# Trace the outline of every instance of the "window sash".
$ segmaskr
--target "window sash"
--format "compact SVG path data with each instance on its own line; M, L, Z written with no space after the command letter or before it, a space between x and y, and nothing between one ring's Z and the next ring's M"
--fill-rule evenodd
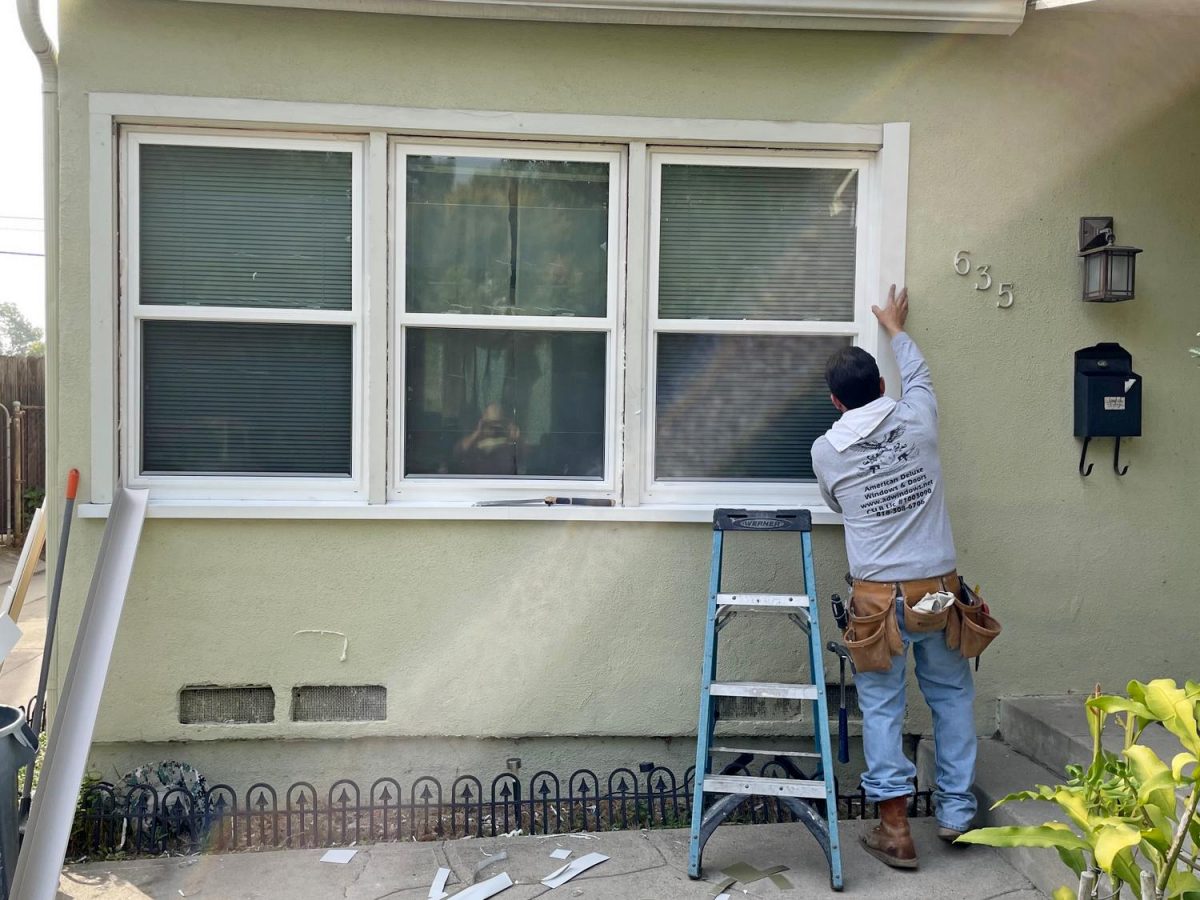
M649 158L649 217L645 264L647 273L646 310L643 441L640 454L642 503L659 504L785 503L792 502L810 506L823 504L815 482L658 479L655 474L657 417L658 337L663 333L843 336L872 353L876 352L876 335L867 288L876 268L871 240L876 198L872 178L872 154L838 153L727 151L695 152L651 147ZM663 167L669 165L750 166L857 170L858 205L855 262L854 316L852 321L679 319L659 317L659 287L662 213L661 192Z
M210 500L355 500L365 497L363 350L364 178L365 143L360 139L305 136L249 136L130 128L122 131L120 144L121 256L130 263L122 267L120 293L123 298L121 324L125 349L121 361L122 469L127 485L154 489L156 497ZM139 172L140 146L146 144L347 152L351 158L351 305L349 310L142 304L140 300L140 209ZM344 325L352 329L351 474L346 476L257 473L247 475L187 474L146 474L143 470L143 373L142 322L159 320L262 323L267 324L299 323Z
M621 358L625 259L625 209L628 190L624 149L568 144L530 145L511 142L413 142L395 138L392 142L391 180L392 272L390 293L393 324L391 331L391 395L389 423L391 434L389 498L395 501L420 503L539 498L553 494L619 500L619 477L623 464L617 430L619 401L624 375L617 361ZM600 162L609 165L606 307L605 316L547 316L409 312L406 307L407 189L408 158L414 156L456 156L482 158ZM598 332L606 334L605 370L604 469L602 480L542 477L472 477L405 474L405 425L407 417L405 382L408 329L421 327L562 332Z

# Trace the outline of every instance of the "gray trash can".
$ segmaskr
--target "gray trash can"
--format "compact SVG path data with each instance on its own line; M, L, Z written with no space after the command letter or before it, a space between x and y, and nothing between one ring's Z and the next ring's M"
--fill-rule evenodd
M34 760L38 741L20 709L0 704L0 890L0 896L7 900L14 875L19 847L19 836L17 772Z

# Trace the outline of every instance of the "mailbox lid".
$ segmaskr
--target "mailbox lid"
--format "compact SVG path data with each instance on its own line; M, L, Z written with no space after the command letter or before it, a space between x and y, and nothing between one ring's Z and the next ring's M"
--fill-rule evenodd
M1078 374L1094 374L1098 375L1132 373L1132 355L1117 343L1111 342L1103 342L1090 347L1083 348L1075 352L1075 369Z

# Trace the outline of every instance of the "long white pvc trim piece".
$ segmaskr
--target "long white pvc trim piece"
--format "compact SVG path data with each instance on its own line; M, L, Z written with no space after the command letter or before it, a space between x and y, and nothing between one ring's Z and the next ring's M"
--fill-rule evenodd
M569 0L359 0L205 0L239 4L413 15L658 25L690 25L827 29L857 31L895 31L1012 34L1023 21L1026 0Z
M79 786L83 776L120 618L147 509L149 492L126 489L118 485L98 556L49 739L12 888L13 900L54 900L73 821Z

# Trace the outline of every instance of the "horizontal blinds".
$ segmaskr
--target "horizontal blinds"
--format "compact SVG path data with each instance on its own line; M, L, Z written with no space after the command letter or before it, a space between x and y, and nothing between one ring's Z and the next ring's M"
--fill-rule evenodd
M855 288L857 175L855 170L699 165L666 165L662 166L659 271L659 317L667 319L721 319L853 321Z
M658 335L656 388L655 479L684 480L813 481L810 446L838 418L824 381L824 367L829 355L852 342L846 337L810 336L679 334Z
M603 477L605 436L606 333L506 330L411 328L407 330L405 360L405 474L470 476L598 479Z
M346 310L352 306L352 160L350 152L146 144L139 148L139 299L142 304L157 304Z
M352 449L352 326L334 325L224 323L156 320L142 322L142 471L146 474L308 475L350 476Z

